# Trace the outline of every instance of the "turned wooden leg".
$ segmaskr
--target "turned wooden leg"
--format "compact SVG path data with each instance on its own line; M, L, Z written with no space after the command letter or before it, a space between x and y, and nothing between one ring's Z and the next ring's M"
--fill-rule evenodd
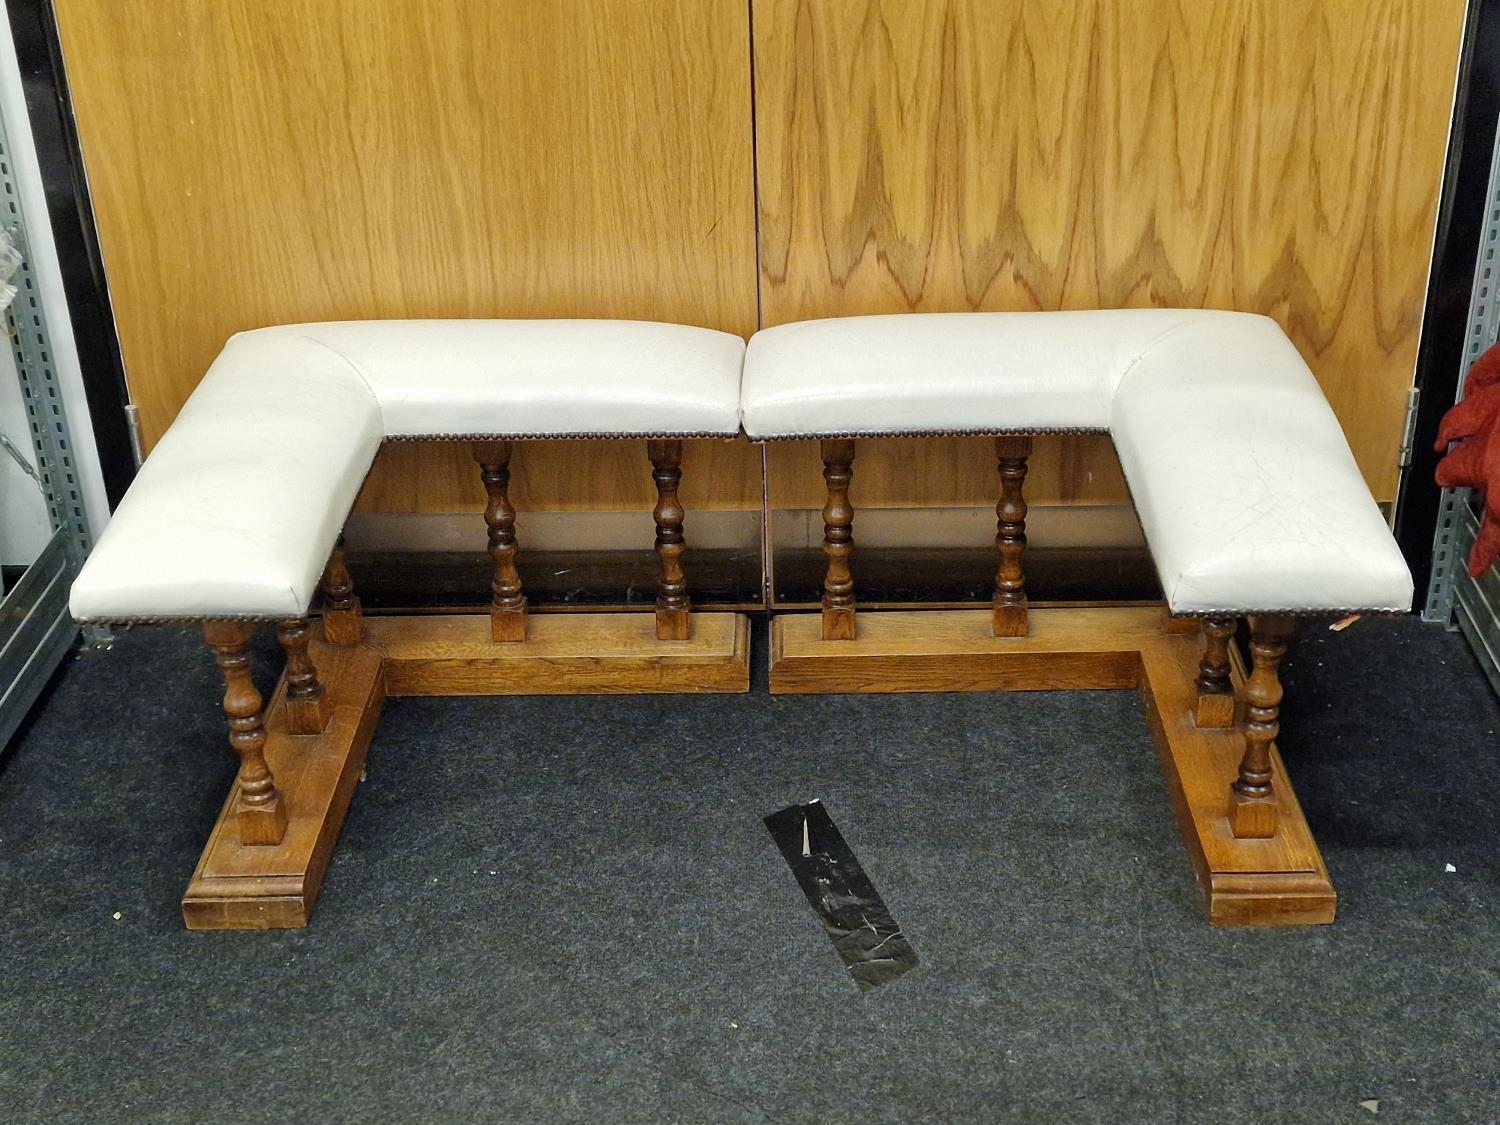
M492 585L491 624L492 640L499 642L525 641L527 626L527 607L515 561L517 548L514 529L516 513L508 498L510 442L475 442L473 453L481 468L481 477L489 500L484 517L488 528L488 551L494 562Z
M1277 798L1274 790L1271 754L1279 729L1279 708L1284 693L1277 673L1294 625L1291 618L1252 616L1250 620L1252 671L1246 686L1248 713L1244 753L1237 778L1231 785L1229 817L1234 836L1241 838L1268 838L1275 835L1277 823Z
M1213 617L1203 620L1204 651L1200 663L1200 671L1195 680L1197 695L1194 715L1197 726L1204 728L1226 728L1233 725L1235 703L1230 671L1229 644L1236 631L1237 617Z
M995 438L1001 494L996 507L997 523L996 541L1000 559L993 602L993 635L999 637L1022 637L1028 634L1028 606L1021 559L1026 545L1025 518L1028 510L1023 491L1032 445L1032 437L1007 435Z
M682 561L685 545L683 529L684 511L678 497L681 469L682 441L677 439L648 441L648 450L658 497L653 513L656 529L655 549L660 561L660 578L656 609L656 637L661 640L688 640L691 632L690 602Z
M310 631L306 618L282 620L278 625L278 638L287 656L285 675L286 685L285 710L289 732L293 734L318 734L325 730L332 717L332 707L309 653Z
M854 454L854 441L846 439L821 441L821 450L828 496L823 512L825 527L823 549L828 561L822 600L822 635L824 640L853 640L856 636L854 585L849 560L853 550L853 526L854 511L848 497Z
M328 562L321 584L325 597L322 625L324 639L327 643L344 646L356 645L362 640L362 606L359 598L355 596L353 582L346 568L344 541L341 535Z
M266 736L261 710L262 700L251 679L249 647L254 628L253 623L232 621L204 621L204 636L225 679L226 689L223 704L230 730L229 741L240 757L241 763L236 782L238 793L236 817L240 842L246 845L274 845L280 843L286 831L287 812L264 756Z

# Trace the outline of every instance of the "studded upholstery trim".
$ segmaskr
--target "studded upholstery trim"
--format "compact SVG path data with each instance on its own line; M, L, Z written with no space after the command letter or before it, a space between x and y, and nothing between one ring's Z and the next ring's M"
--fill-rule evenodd
M911 437L982 436L1040 436L1063 435L1109 434L1109 429L1101 427L1029 427L1025 428L995 428L920 430L896 430L841 432L824 432L764 435L751 438L753 442L767 442L793 440Z
M514 441L570 439L587 440L659 440L682 439L719 439L728 440L739 436L739 430L733 433L717 432L563 432L507 434L501 433L389 434L384 440L394 442L441 441Z
M76 625L83 626L104 626L115 625L120 626L182 624L219 621L263 623L275 623L296 618L303 615L171 615L74 618Z
M1171 612L1170 616L1177 619L1203 619L1219 617L1246 617L1250 616L1273 617L1321 617L1359 615L1402 616L1412 611L1404 609L1378 608L1306 608L1288 609L1231 609L1179 612Z

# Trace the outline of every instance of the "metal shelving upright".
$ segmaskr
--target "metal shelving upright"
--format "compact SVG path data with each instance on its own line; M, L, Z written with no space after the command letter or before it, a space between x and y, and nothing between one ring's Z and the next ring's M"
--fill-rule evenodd
M1465 561L1476 535L1483 504L1469 488L1442 491L1434 540L1432 571L1422 618L1462 630L1496 690L1500 693L1500 567L1477 579L1468 576ZM1464 372L1500 337L1500 132L1494 142L1486 199L1486 209L1470 299L1462 362Z
M16 163L4 117L0 113L0 228L6 229L23 259L11 281L18 291L5 316L5 330L15 359L34 460L32 467L45 497L53 535L0 603L0 751L5 746L57 666L64 659L79 633L67 609L69 587L90 545L90 535L48 325L31 254L31 243L16 177Z

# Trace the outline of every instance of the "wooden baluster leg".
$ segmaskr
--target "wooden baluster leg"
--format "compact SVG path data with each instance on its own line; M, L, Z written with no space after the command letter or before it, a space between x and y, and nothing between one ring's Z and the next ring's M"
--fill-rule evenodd
M853 550L853 526L854 511L848 497L855 447L852 439L833 439L820 442L828 496L823 512L825 527L823 549L828 561L822 600L822 637L826 640L853 640L856 636L854 585L849 560Z
M278 845L285 835L287 819L285 803L278 791L264 755L266 736L261 710L262 700L251 679L249 647L254 628L253 623L233 621L204 621L204 638L225 678L226 688L223 705L228 720L230 744L239 755L241 763L236 782L238 793L236 817L240 842L246 845Z
M993 602L993 635L999 637L1022 637L1028 634L1028 604L1024 584L1022 557L1026 545L1025 520L1028 508L1022 492L1033 444L1030 436L1002 435L995 441L1002 495L996 505L997 525L996 543L1000 559Z
M525 641L527 628L527 605L515 563L517 548L514 528L516 513L508 498L509 470L511 443L507 441L475 442L473 454L481 469L481 476L488 498L485 519L488 529L488 551L494 562L492 585L491 624L492 640L499 642Z
M324 640L330 644L345 646L357 645L362 640L362 606L359 598L355 596L353 582L346 567L344 541L341 535L332 553L321 583L325 598L322 625Z
M653 513L656 528L655 549L660 561L660 581L655 613L656 635L659 640L689 640L691 632L690 602L682 561L685 545L683 526L685 513L678 497L681 469L682 442L678 439L648 441L648 453L658 497Z
M1204 650L1195 684L1197 693L1194 717L1199 728L1226 728L1233 725L1235 702L1230 670L1229 644L1236 631L1237 617L1211 617L1203 621Z
M1294 625L1290 617L1252 615L1250 619L1252 671L1246 686L1248 710L1244 755L1230 793L1229 817L1234 836L1241 838L1269 838L1276 834L1278 801L1274 790L1271 754L1279 729L1279 708L1284 693L1277 673Z
M332 717L332 707L309 653L310 631L306 618L282 620L278 625L278 639L287 656L285 675L286 684L285 711L289 733L294 735L317 734L324 731Z

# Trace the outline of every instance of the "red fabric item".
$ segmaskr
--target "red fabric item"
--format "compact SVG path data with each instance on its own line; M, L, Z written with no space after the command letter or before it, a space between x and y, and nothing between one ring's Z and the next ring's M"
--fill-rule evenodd
M1500 345L1496 345L1487 350L1475 363L1467 375L1465 389L1465 398L1500 382Z
M1468 562L1468 573L1476 578L1489 569L1500 556L1500 463L1500 343L1485 352L1469 371L1465 383L1465 397L1444 415L1435 447L1440 453L1456 442L1437 466L1435 477L1441 487L1472 487L1486 499L1485 511Z

